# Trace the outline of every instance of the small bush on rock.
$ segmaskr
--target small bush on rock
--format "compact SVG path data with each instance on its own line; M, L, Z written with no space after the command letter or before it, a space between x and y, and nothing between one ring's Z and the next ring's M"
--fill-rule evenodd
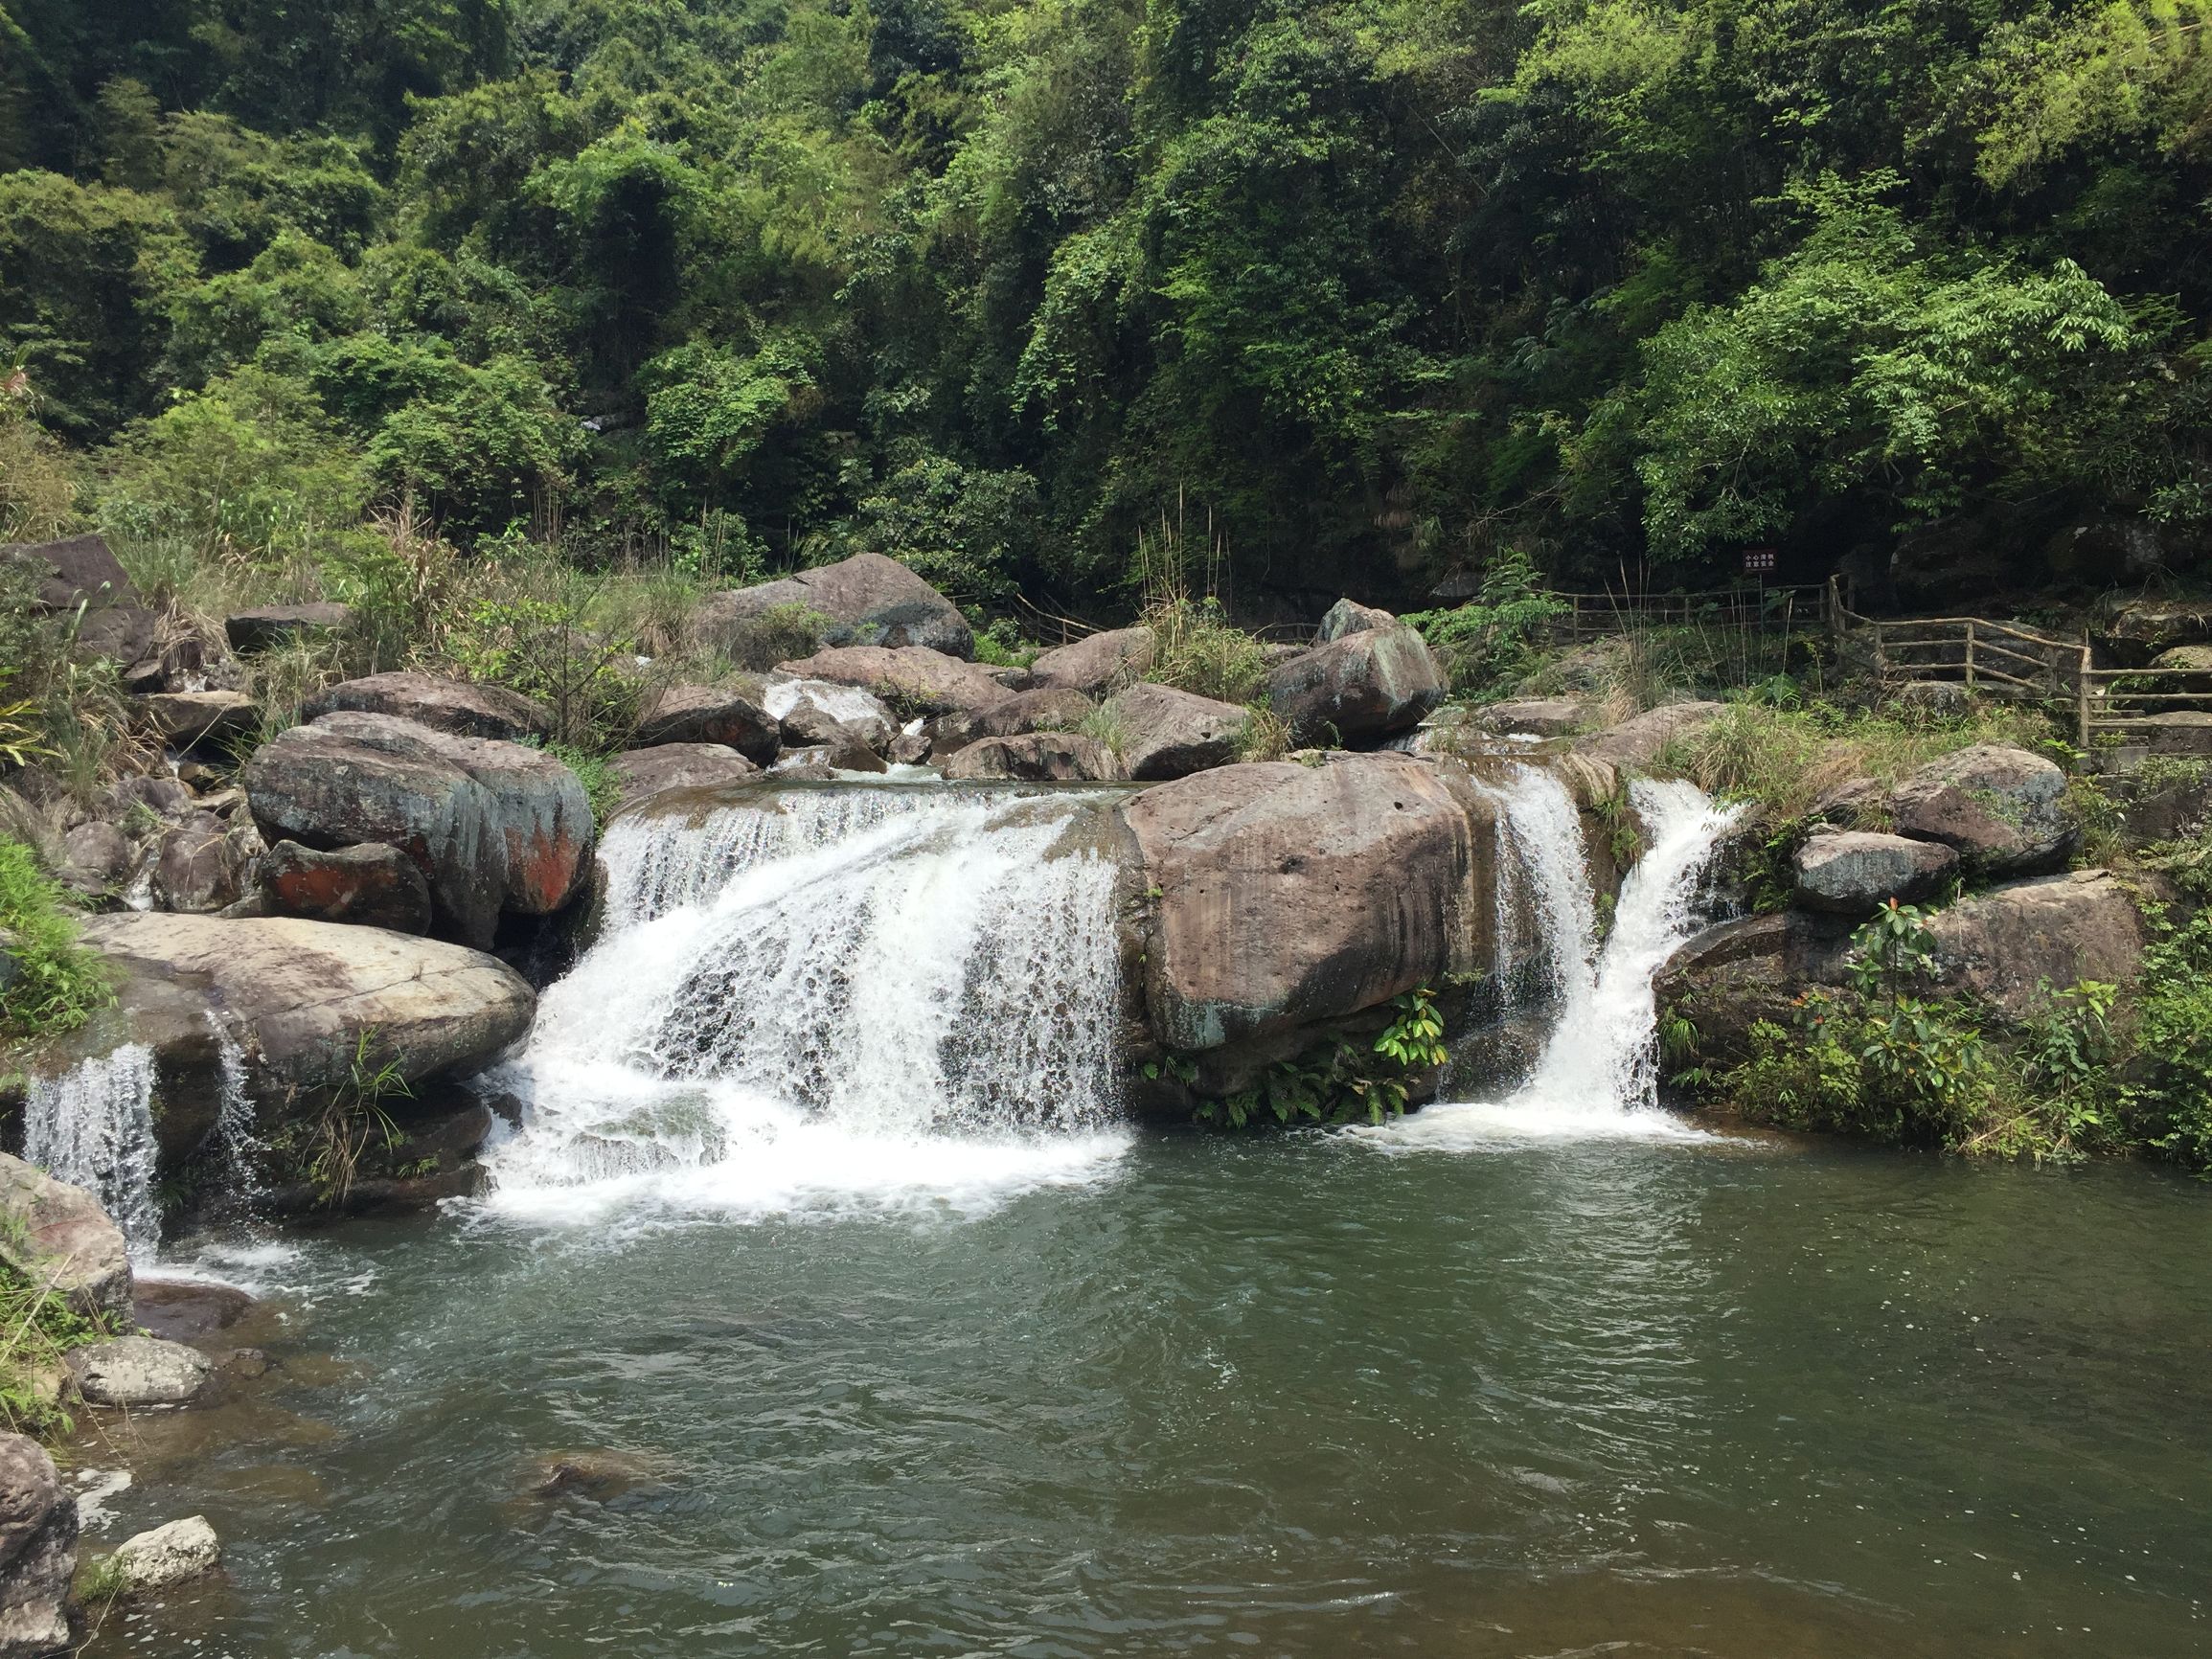
M32 849L20 842L0 837L0 1039L32 1038L74 1030L112 999L112 990L99 954L80 944L63 890L41 875Z

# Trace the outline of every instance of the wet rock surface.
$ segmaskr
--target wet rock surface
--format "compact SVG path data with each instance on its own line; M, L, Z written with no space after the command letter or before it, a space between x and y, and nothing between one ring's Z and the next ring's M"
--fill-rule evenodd
M205 1355L182 1344L147 1336L125 1336L86 1345L69 1352L68 1364L80 1394L92 1405L133 1407L188 1404L200 1397L213 1376L215 1366Z
M265 914L383 928L415 936L428 933L432 917L431 894L421 871L402 850L378 843L366 843L324 852L286 839L268 849L258 864L258 880Z

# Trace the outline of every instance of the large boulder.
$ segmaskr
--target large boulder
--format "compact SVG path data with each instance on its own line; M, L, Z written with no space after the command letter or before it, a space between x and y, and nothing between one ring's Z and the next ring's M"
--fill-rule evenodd
M233 830L209 813L196 813L187 822L163 831L155 852L152 877L152 896L160 908L176 912L214 913L238 900L248 872L262 847L260 835L249 824Z
M155 633L155 618L103 538L95 534L52 542L0 546L0 557L29 567L37 579L36 604L48 615L68 615L83 608L75 637L80 653L109 657L127 666L147 656Z
M1971 991L2015 1018L2036 1011L2043 1001L2042 984L2060 990L2085 978L2127 987L2136 978L2148 934L2142 919L2124 885L2107 870L2085 870L2018 882L1969 898L1932 916L1927 925L1934 940L1936 964L1947 989Z
M1098 633L1040 654L1028 669L1033 689L1061 688L1075 691L1099 699L1136 681L1151 670L1156 645L1150 628L1142 625Z
M1250 716L1243 707L1147 681L1130 687L1112 697L1105 707L1105 717L1120 734L1116 746L1129 777L1140 781L1171 780L1233 763Z
M1637 768L1650 767L1669 742L1703 725L1725 711L1726 705L1711 701L1687 701L1650 710L1604 731L1578 739L1574 752L1619 766Z
M1368 744L1412 729L1442 700L1448 687L1446 676L1418 630L1394 619L1386 625L1364 625L1288 659L1268 671L1266 698L1299 741L1332 740L1344 745Z
M744 625L778 607L799 607L824 618L819 637L828 646L922 647L965 659L973 655L973 633L958 607L904 565L880 555L866 552L833 564L799 572L787 579L709 596L696 612L693 626L702 639L727 647Z
M819 745L841 746L855 738L879 754L886 753L900 732L900 722L888 705L869 692L855 686L776 673L764 682L762 705L779 723L784 743L794 747Z
M122 1407L186 1404L201 1396L216 1374L212 1360L195 1350L169 1340L132 1334L89 1344L70 1351L66 1360L79 1392L89 1404Z
M665 791L723 785L758 776L761 769L731 746L711 743L678 743L629 751L615 758L608 765L617 786L618 810L627 810Z
M2212 599L2199 598L2175 599L2112 597L2103 603L2092 625L2092 637L2120 667L2140 667L2150 664L2174 647L2212 643Z
M111 894L130 875L138 854L132 841L117 825L94 819L70 830L62 840L62 861L56 875L61 884L85 898L97 899Z
M1070 731L1080 726L1098 707L1087 695L1068 688L1055 687L1022 691L978 712L945 714L929 724L929 737L934 753L950 754L983 738L1010 737L1040 731Z
M635 747L645 748L666 743L717 744L733 748L763 766L774 759L781 742L779 719L764 706L760 686L726 687L678 683L654 693L640 715L634 739Z
M285 732L257 753L240 774L254 816L266 841L288 838L324 852L373 841L399 848L413 859L430 886L441 931L475 946L490 945L499 914L549 915L567 901L587 868L594 825L589 798L574 774L548 754L519 744L459 737L393 716L337 713Z
M132 1307L132 1274L124 1235L88 1191L58 1180L21 1159L0 1153L0 1260L31 1284L52 1285L80 1314L129 1317Z
M370 842L323 852L282 839L261 858L258 868L259 890L265 914L382 928L409 935L427 934L433 917L428 883L412 858L397 847Z
M408 1085L481 1070L525 1033L535 1011L535 995L521 977L494 958L462 946L374 928L290 918L238 919L139 912L86 919L82 937L119 970L118 1004L70 1038L34 1058L34 1068L47 1074L125 1042L147 1043L155 1053L163 1109L155 1124L166 1153L190 1151L213 1126L223 1088L221 1036L226 1031L244 1054L258 1089L275 1099L293 1094L306 1111L350 1083L359 1042L366 1035L377 1064L390 1062Z
M2065 773L2050 760L2006 745L1974 745L1928 762L1897 786L1890 798L1891 818L1898 833L1954 848L1967 867L1986 875L2021 875L2055 869L2062 865L2079 839L2079 823L2067 800Z
M43 1659L72 1650L67 1603L77 1557L79 1518L76 1499L64 1487L48 1453L26 1436L0 1433L0 1659Z
M551 737L553 728L551 714L533 700L499 686L477 684L417 671L392 671L342 682L308 698L303 706L303 718L310 720L340 712L393 716L457 736L512 741Z
M950 781L1011 780L1044 782L1093 782L1117 780L1125 774L1111 751L1093 739L1074 733L1055 731L979 739L955 752L942 765L943 776Z
M1809 908L1856 917L1869 915L1889 901L1910 902L1931 896L1958 867L1958 854L1948 846L1889 834L1857 831L1824 831L1810 836L1791 860L1795 901Z
M244 655L263 651L306 636L343 630L351 625L353 613L350 606L331 602L252 608L228 615L224 623L225 635L233 650Z
M135 707L144 724L168 744L181 748L203 742L220 743L251 735L259 721L259 710L250 698L236 691L163 692L137 699Z
M1688 1021L1694 1033L1697 1057L1703 1064L1723 1065L1749 1058L1749 1032L1761 1020L1788 1027L1796 1015L1795 998L1810 986L1841 983L1851 925L1846 920L1794 910L1728 920L1701 931L1677 949L1653 977L1655 1006L1670 1017Z
M988 669L929 648L850 646L823 649L808 657L779 664L780 672L866 689L897 710L922 714L940 714L953 711L975 712L1001 702L1014 693Z
M1355 633L1386 629L1397 625L1398 618L1387 610L1361 604L1348 598L1342 598L1323 616L1316 636L1316 643L1330 643Z
M1461 775L1405 756L1332 754L1322 765L1270 762L1227 766L1147 789L1124 809L1157 903L1145 951L1145 991L1152 1031L1162 1043L1184 1052L1209 1050L1362 1011L1472 966L1478 943L1489 939L1491 807Z

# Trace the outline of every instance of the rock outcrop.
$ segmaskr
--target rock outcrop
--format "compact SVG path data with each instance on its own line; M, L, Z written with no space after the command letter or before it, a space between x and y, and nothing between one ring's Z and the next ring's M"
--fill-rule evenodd
M765 765L775 758L781 742L779 720L764 705L758 687L718 687L680 684L666 688L651 698L641 712L633 741L642 749L664 744L716 744L735 749L757 764Z
M942 764L943 775L949 780L1010 780L1046 782L1092 782L1119 780L1124 774L1112 752L1091 739L1074 733L1055 731L979 739L955 752Z
M1947 846L1895 835L1859 831L1829 831L1813 834L1797 852L1791 863L1795 901L1811 909L1851 916L1870 915L1888 901L1912 902L1930 896L1957 870L1958 854Z
M0 1260L33 1284L50 1285L80 1314L129 1317L132 1307L132 1274L124 1236L92 1194L80 1187L60 1181L18 1158L0 1153Z
M1382 630L1397 625L1398 618L1387 610L1361 604L1348 598L1342 598L1323 616L1316 636L1316 643L1330 643L1357 632Z
M1490 930L1492 807L1461 775L1406 756L1332 754L1323 764L1270 762L1222 767L1147 789L1124 809L1157 905L1145 948L1145 991L1152 1030L1168 1046L1190 1053L1278 1035L1365 1009L1470 966Z
M0 546L0 557L29 567L37 579L36 605L48 615L66 615L82 608L82 619L77 627L76 644L80 654L108 657L127 666L144 658L152 645L156 620L101 535L87 534L52 542Z
M1945 990L1972 992L2014 1018L2039 1011L2043 982L2060 990L2085 978L2127 987L2136 978L2146 939L2145 924L2124 885L2107 870L2085 870L2018 882L1970 897L1931 917L1927 923Z
M1004 700L1013 693L986 668L930 648L851 646L823 649L806 658L779 664L780 672L865 689L896 709L915 713L976 712Z
M731 746L712 743L674 743L626 752L609 763L618 790L618 810L627 810L665 791L714 786L740 782L758 775L760 768Z
M552 736L551 714L530 699L502 687L476 684L422 672L393 671L342 682L306 700L302 718L310 721L336 713L375 714L399 717L455 736L513 741Z
M1496 703L1483 709L1477 717L1483 728L1501 736L1520 736L1546 739L1574 735L1589 722L1584 705L1570 699L1525 699Z
M2054 762L2018 748L1976 744L1926 764L1898 786L1889 799L1892 821L1899 834L1944 844L1955 850L1968 868L1985 875L2025 875L2057 869L2079 840L2079 824L2067 802L2065 775Z
M693 625L701 638L727 648L743 625L773 609L795 607L820 616L819 638L826 646L921 647L964 659L973 655L973 633L958 607L904 565L880 555L866 552L839 562L800 572L778 580L710 596L700 607Z
M50 1456L36 1443L22 1435L0 1434L0 1659L46 1659L69 1651L73 1643L66 1604L76 1565L79 1524L76 1498L65 1489Z
M548 915L566 903L586 869L595 828L589 799L576 776L550 755L519 744L456 736L386 715L335 714L285 732L257 752L241 774L255 819L267 842L287 838L324 852L372 841L398 848L417 863L431 892L439 933L480 947L490 944L499 914Z
M1233 763L1249 719L1247 710L1236 705L1150 682L1134 685L1116 694L1106 706L1106 718L1119 733L1116 748L1129 777L1140 781L1170 780Z
M427 934L433 917L428 882L412 858L399 848L373 842L320 852L285 839L268 850L258 865L258 879L264 914L381 928L411 935Z
M221 1552L218 1536L204 1516L194 1515L133 1535L116 1549L113 1558L123 1575L127 1593L139 1594L185 1583L207 1575L220 1565Z
M1156 645L1150 627L1136 626L1098 633L1040 654L1029 668L1032 688L1071 690L1100 699L1136 681L1151 670Z
M1448 687L1446 677L1418 630L1392 618L1385 626L1368 621L1276 666L1267 674L1266 698L1299 741L1315 742L1330 739L1349 747L1372 743L1412 729L1442 700Z

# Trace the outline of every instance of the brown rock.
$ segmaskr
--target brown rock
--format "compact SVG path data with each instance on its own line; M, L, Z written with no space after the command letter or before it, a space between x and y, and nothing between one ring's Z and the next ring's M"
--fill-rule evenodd
M680 683L655 693L640 716L633 743L641 749L666 743L717 744L732 748L763 766L774 759L781 742L779 721L764 707L759 687L729 688Z
M35 602L45 613L65 616L84 607L77 625L76 643L79 655L109 657L124 665L134 664L149 655L156 620L104 541L95 534L52 542L0 546L0 556L30 566L40 579Z
M0 1153L0 1213L9 1224L0 1230L0 1259L33 1284L50 1284L80 1314L128 1316L132 1304L132 1274L125 1238L93 1194L77 1186L57 1180L21 1159Z
M1890 804L1894 827L1900 834L1940 842L1956 850L1967 866L1987 874L2024 874L2052 869L2063 863L2078 840L2080 828L2066 797L2065 774L2052 761L2020 749L2000 745L1977 745L1942 757L1918 770L1892 793Z
M1106 717L1120 730L1119 756L1130 778L1143 781L1174 779L1234 762L1249 717L1244 708L1157 684L1141 683L1116 694L1106 706Z
M259 711L251 699L240 693L226 691L161 693L137 699L137 711L146 725L166 742L182 748L203 741L219 742L251 735L259 721Z
M57 875L61 884L88 898L101 898L115 889L129 874L138 856L130 840L117 826L97 819L72 829L63 839L63 862Z
M1141 679L1152 667L1155 643L1151 628L1137 626L1093 634L1073 644L1041 653L1032 664L1028 672L1033 689L1071 689L1099 699Z
M233 830L210 815L201 812L186 823L164 832L158 844L153 875L153 897L159 907L168 911L205 914L219 910L238 900L248 867L261 849L260 837L249 828Z
M2042 981L2060 990L2085 978L2127 987L2136 978L2148 933L2124 885L2108 871L2087 870L2018 882L1968 898L1932 917L1927 924L1947 989L1967 990L1990 1001L2013 1018L2033 1012L2041 1006Z
M424 876L409 855L398 848L376 842L320 852L291 840L281 840L261 858L258 875L264 914L382 928L410 935L427 934L432 919L431 898Z
M928 648L961 658L973 656L973 633L957 606L904 565L878 554L864 553L838 562L803 571L775 581L710 596L700 607L693 625L702 639L727 647L744 624L776 607L799 606L824 617L821 638L824 645Z
M546 739L552 735L552 716L538 703L504 688L413 671L393 671L339 683L307 700L302 716L309 721L333 713L362 713L397 716L456 736L514 741L527 738Z
M1574 752L1619 765L1633 767L1650 767L1669 741L1706 723L1726 710L1724 704L1708 701L1688 701L1651 710L1605 731L1578 739Z
M626 752L609 763L617 784L619 809L628 809L666 790L708 787L740 782L759 775L759 768L731 746L711 743L674 743Z
M1124 809L1159 907L1146 953L1146 994L1153 1034L1170 1047L1188 1052L1358 1011L1472 966L1478 941L1488 941L1490 807L1462 779L1406 756L1332 755L1323 766L1278 762L1228 766L1147 789Z
M942 754L955 752L982 738L1016 736L1037 731L1072 731L1096 710L1097 705L1083 693L1061 686L1015 693L999 703L971 714L953 713L938 716L929 729L932 750Z
M233 650L249 655L281 645L306 634L342 630L352 625L352 607L341 603L311 602L249 609L229 615L224 624L225 635Z
M0 1434L0 1659L41 1659L72 1650L68 1600L77 1558L78 1512L74 1497L65 1490L49 1454L24 1435Z
M1414 728L1443 698L1448 688L1445 676L1418 630L1393 620L1387 626L1360 626L1273 667L1266 679L1266 699L1298 739L1355 745L1376 741Z
M953 753L941 767L947 780L1013 780L1062 782L1117 781L1124 773L1111 752L1093 739L1069 732L1038 732L1019 735L983 738Z
M920 713L974 712L1005 700L1012 693L986 668L919 646L900 648L855 646L822 649L810 657L778 665L783 672L864 688L896 708Z

